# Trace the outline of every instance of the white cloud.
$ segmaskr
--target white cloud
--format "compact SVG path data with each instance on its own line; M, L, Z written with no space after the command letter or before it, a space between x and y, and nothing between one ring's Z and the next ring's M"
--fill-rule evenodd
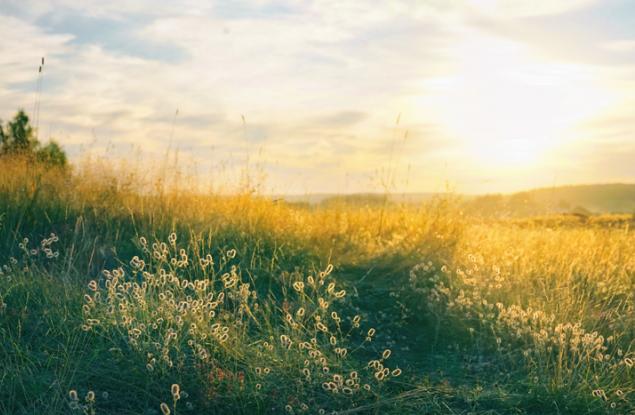
M635 51L635 39L621 39L605 43L604 47L609 50L623 53L627 53Z
M555 15L576 10L590 5L599 1L597 0L533 0L529 1L525 0L465 0L460 2L462 6L475 13L481 14L501 19L531 17L549 15Z
M448 137L434 111L412 103L430 92L429 87L455 71L467 39L479 39L485 30L471 22L474 15L509 23L525 17L563 14L590 5L592 1L430 1L368 2L314 1L306 3L268 1L220 3L191 0L183 3L143 0L135 2L8 0L0 32L0 115L6 119L18 107L32 108L39 56L46 56L40 126L44 136L52 135L74 148L83 143L137 145L152 155L163 154L173 132L173 144L205 165L225 160L237 162L262 149L259 159L269 167L274 187L284 183L282 173L302 171L313 192L341 189L341 176L348 174L359 190L367 190L373 171L388 163L390 147L408 128L412 132L401 157L404 166L415 166L413 191L433 187L445 178L471 182L475 173L466 171L473 164L460 141ZM575 68L553 61L539 61L533 54L523 52L522 59L512 58L536 68ZM508 38L506 33L492 33L492 45L510 45L525 50L522 39ZM492 52L504 62L510 48L496 46ZM516 65L502 66L495 73L515 72ZM179 51L177 58L167 60L162 52ZM398 128L393 122L399 112L404 115ZM122 42L122 36L134 36L134 44ZM511 76L532 75L531 69ZM496 87L496 79L488 79L488 85ZM552 74L558 83L563 74ZM176 108L180 109L179 117L172 117ZM478 49L469 56L478 58Z

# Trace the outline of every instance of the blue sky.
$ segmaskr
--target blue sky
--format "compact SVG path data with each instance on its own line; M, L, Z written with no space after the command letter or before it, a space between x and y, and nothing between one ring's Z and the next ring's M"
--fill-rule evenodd
M395 191L436 191L448 184L460 192L477 193L570 183L635 181L635 124L635 3L627 0L483 0L366 2L362 1L240 1L232 2L143 0L131 2L0 0L0 117L7 120L19 107L32 110L39 58L46 56L39 125L40 139L55 138L75 157L86 150L116 159L142 153L145 160L161 159L169 146L179 149L180 158L212 178L223 165L223 180L237 179L248 162L266 175L268 192L345 192L381 190L382 177L395 168Z

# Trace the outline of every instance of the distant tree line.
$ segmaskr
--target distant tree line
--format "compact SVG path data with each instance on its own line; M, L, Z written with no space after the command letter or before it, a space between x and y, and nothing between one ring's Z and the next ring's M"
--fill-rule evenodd
M13 156L17 155L22 156L31 157L36 161L49 164L54 166L63 167L67 166L67 157L61 146L54 141L50 141L47 145L43 145L37 140L34 129L31 124L28 116L23 110L19 110L12 120L4 124L0 121L0 157Z

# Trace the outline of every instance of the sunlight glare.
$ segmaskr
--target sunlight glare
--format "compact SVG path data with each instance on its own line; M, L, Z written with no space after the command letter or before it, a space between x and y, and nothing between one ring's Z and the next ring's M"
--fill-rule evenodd
M592 70L582 65L543 61L531 56L526 47L517 43L484 36L466 37L452 53L455 65L447 76L424 82L426 93L418 99L418 106L427 113L431 111L444 132L452 138L458 140L466 153L480 163L508 166L539 164L540 160L551 150L575 138L574 129L576 125L594 115L610 102L609 93L596 82Z

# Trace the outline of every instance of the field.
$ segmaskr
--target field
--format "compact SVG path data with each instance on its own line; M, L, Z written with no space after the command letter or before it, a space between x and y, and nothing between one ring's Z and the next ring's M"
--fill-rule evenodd
M635 238L632 216L551 216L538 218L482 219L464 213L452 194L418 204L331 203L327 206L309 206L264 198L250 192L202 194L193 191L185 178L171 173L170 179L149 182L136 172L92 163L75 165L72 171L43 167L17 157L0 160L0 414L255 414L259 413L326 414L622 414L635 413Z

